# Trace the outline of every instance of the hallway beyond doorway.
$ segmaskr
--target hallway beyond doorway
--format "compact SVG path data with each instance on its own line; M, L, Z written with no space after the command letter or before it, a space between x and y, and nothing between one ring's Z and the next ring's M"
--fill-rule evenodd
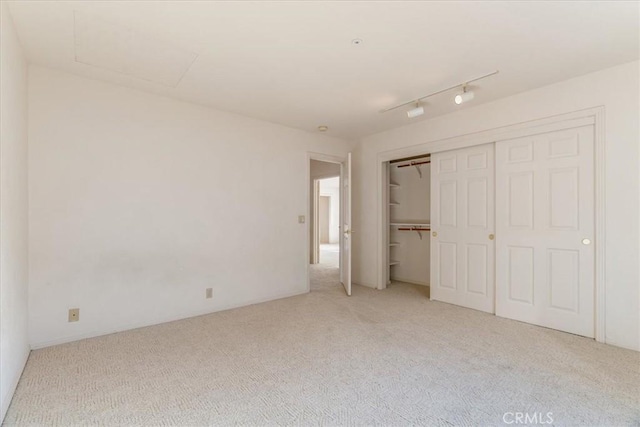
M320 244L320 256L319 263L337 268L339 268L339 244L335 243L336 244Z

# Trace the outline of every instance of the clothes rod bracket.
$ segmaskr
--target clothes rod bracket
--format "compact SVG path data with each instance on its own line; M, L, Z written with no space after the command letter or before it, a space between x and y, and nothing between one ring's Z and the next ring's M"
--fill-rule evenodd
M420 164L418 164L414 162L412 162L413 165L416 169L419 175L420 179L422 179L422 173Z
M423 238L422 231L430 231L430 228L426 228L418 227L412 226L414 227L406 228L398 228L399 231L416 231L421 241Z
M409 163L396 166L399 168L414 166L419 175L420 179L423 177L421 169L421 165L430 163L430 159L425 161L418 162L416 161L412 161Z

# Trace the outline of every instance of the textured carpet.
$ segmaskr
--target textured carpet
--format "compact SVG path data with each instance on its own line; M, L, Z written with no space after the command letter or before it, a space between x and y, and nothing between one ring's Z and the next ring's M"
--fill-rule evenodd
M310 294L43 349L32 352L5 421L6 425L234 425L499 425L515 419L515 412L550 415L556 425L637 425L640 421L640 354L571 335L428 300L423 287L396 283L383 292L356 286L352 297L346 297L337 279L337 269L319 265L313 267L313 286Z

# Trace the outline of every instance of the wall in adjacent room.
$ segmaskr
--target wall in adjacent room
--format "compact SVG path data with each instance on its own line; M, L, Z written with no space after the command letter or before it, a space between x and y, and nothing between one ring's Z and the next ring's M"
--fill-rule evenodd
M27 148L27 76L28 68L6 4L3 1L0 5L0 50L2 54L0 58L0 249L0 422L4 417L29 354L29 348L27 321L28 297L28 225Z
M30 329L32 346L39 347L303 293L307 291L307 224L298 224L298 216L307 213L308 152L344 157L351 147L351 142L310 133L34 66L29 69L29 119ZM80 322L67 323L68 308L80 308ZM205 288L213 288L213 299L205 299Z
M309 233L309 243L310 247L309 252L310 262L313 263L313 228L314 224L313 222L314 202L313 198L314 192L314 180L331 177L340 176L341 170L341 165L337 163L327 162L315 160L310 160L310 182L309 186L310 214L308 220L310 226Z
M377 241L380 237L375 214L381 201L377 200L378 179L376 169L377 155L382 152L542 118L600 106L605 106L606 170L606 298L606 342L614 345L640 350L640 281L638 267L640 260L639 220L640 182L638 178L640 141L639 74L639 62L636 61L589 74L492 102L370 136L362 140L355 151L354 202L354 228L359 231L354 236L354 252L353 273L355 282L374 287L378 280Z
M320 196L327 196L330 198L329 214L329 243L334 244L339 244L340 214L340 181L338 176L334 178L324 179L320 181Z

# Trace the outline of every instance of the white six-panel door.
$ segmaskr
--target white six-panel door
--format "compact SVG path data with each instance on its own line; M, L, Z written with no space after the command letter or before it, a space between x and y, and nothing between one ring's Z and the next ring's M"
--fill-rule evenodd
M594 336L594 133L593 125L496 143L496 315L590 337Z
M346 293L350 296L352 292L352 272L351 268L352 262L352 174L352 153L348 153L347 160L343 163L341 180L342 188L342 234L340 252L341 260L341 282L345 289Z
M488 144L463 149L431 154L431 276L430 285L431 299L493 313L495 284L494 277L495 260L494 231L494 144Z

